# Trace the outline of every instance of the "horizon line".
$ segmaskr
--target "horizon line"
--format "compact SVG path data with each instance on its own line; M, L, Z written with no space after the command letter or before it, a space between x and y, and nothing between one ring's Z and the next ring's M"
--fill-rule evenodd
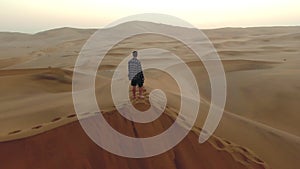
M236 26L214 27L201 28L197 27L188 27L177 25L171 25L163 23L154 22L150 22L151 23L168 25L169 26L174 26L188 28L196 28L202 30L209 30L228 29L238 29L257 28L267 28L286 27L300 27L300 24L290 25L286 24L280 25L262 25L244 26ZM69 28L69 29L88 30L94 30L105 29L105 26L99 27L88 27L82 26L84 27L76 26L71 26L65 25L67 26L59 26L51 28L42 29L38 31L29 32L25 31L14 31L4 30L0 30L0 33L17 33L21 34L34 35L40 33L49 31L54 30L61 29L65 29ZM148 22L150 21L139 21L142 22ZM136 21L131 21L134 22Z

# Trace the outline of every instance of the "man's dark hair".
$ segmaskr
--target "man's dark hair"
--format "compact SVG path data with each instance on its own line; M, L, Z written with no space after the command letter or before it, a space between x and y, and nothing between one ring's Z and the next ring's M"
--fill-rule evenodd
M133 51L132 53L135 58L137 55L137 51Z

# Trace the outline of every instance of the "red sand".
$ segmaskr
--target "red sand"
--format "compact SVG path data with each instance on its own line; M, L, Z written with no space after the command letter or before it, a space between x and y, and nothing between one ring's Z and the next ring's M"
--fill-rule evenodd
M201 144L198 143L198 137L194 132L190 132L182 142L167 152L154 157L141 159L133 159L121 157L108 152L98 146L85 134L78 121L77 121L35 136L18 140L0 143L0 156L1 160L0 167L2 169L81 169L162 169L243 169L250 168L255 169L264 168L262 164L257 164L252 162L246 158L242 159L248 164L246 165L241 163L233 158L234 150L230 153L222 150L224 145L218 143L219 149L217 149L208 142ZM142 137L146 137L157 134L166 129L173 123L173 120L165 114L155 121L148 124L137 124L126 120L116 112L105 113L105 118L113 127L121 132L130 136Z

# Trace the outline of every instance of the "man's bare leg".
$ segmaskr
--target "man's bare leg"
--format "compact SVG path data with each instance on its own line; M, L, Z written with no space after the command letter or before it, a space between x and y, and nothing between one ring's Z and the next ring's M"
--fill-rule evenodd
M140 98L144 98L143 94L142 96L143 92L143 87L139 87L139 96Z
M137 98L136 97L136 86L132 86L132 89L133 99Z

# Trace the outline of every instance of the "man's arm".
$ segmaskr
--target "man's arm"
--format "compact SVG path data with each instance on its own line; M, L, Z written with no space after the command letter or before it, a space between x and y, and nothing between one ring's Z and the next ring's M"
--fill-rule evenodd
M130 77L130 65L131 67L130 63L131 64L129 60L128 65L128 79L131 80Z
M144 82L144 76L142 68L140 61L138 63L138 69L140 72L139 73L140 77Z

